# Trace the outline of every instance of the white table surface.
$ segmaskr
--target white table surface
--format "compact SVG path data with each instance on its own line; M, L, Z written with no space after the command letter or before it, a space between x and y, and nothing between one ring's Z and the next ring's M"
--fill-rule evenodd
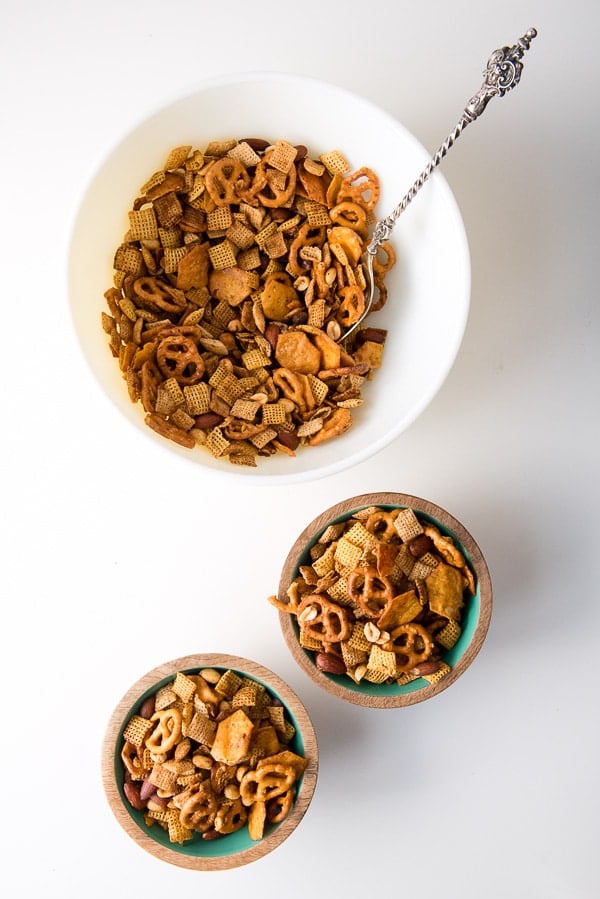
M599 9L596 0L396 3L247 2L33 0L1 5L0 26L2 105L2 279L1 595L3 604L2 879L10 899L202 895L307 897L386 895L472 899L591 899L600 895L598 720L598 404ZM70 223L94 167L133 122L210 74L261 69L310 74L352 89L393 113L433 152L477 87L490 50L513 42L533 24L540 33L526 57L522 84L464 136L442 166L463 213L472 256L472 306L462 349L446 383L421 417L389 447L356 468L307 487L228 486L151 447L113 408L89 373L71 329L65 278ZM138 848L114 821L100 782L100 744L111 709L135 680L160 662L190 653L218 650L253 658L282 675L302 697L314 721L321 750L316 796L300 827L274 854L250 866L220 873L193 873L158 861ZM390 489L424 496L449 509L473 534L486 554L494 583L495 607L487 642L467 675L431 702L395 712L365 711L318 691L288 655L266 596L275 590L287 549L305 524L324 508L355 493ZM241 521L253 524L231 565L230 548Z

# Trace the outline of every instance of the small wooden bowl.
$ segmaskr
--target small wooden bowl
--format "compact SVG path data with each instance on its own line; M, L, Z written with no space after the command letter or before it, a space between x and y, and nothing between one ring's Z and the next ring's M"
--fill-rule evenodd
M280 577L278 596L282 602L286 602L288 588L298 573L300 565L310 565L310 549L328 525L345 520L360 509L376 506L389 510L408 507L435 525L445 534L451 537L463 553L475 576L476 593L466 601L461 624L462 632L457 644L442 657L451 667L451 671L434 684L421 677L407 684L376 684L364 681L356 684L350 676L328 674L316 667L314 653L305 650L299 643L299 632L295 616L283 611L279 612L281 629L285 640L293 656L303 670L322 688L340 699L362 706L387 709L402 707L425 701L445 690L461 676L471 664L481 648L488 630L492 608L492 585L486 562L476 542L463 525L446 511L431 502L411 495L383 492L355 496L326 509L302 531L289 552Z
M293 691L280 677L254 661L223 654L205 654L184 657L162 664L145 675L130 688L115 708L106 731L102 753L102 779L109 804L120 825L136 843L155 857L181 867L196 870L221 870L239 867L261 858L275 849L295 830L308 808L315 790L318 768L318 749L314 728L304 707ZM120 754L123 730L131 715L138 711L143 701L180 672L193 675L203 668L214 668L224 671L231 669L262 684L270 694L280 700L296 731L289 748L308 759L308 765L298 785L295 802L287 816L280 824L268 824L261 841L251 841L246 827L215 840L203 840L199 834L182 845L171 843L167 832L159 826L148 827L144 821L143 812L134 810L127 801L123 792L124 774Z

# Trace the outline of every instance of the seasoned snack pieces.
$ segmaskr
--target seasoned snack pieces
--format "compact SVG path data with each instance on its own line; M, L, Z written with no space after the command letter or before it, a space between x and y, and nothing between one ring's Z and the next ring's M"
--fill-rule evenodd
M194 673L177 672L175 677L146 699L124 726L120 751L124 772L123 792L132 809L143 812L146 825L158 825L168 832L170 842L182 844L193 839L217 839L247 826L251 840L261 840L266 826L281 822L292 808L298 786L308 761L289 747L296 731L280 702L260 683L231 669L221 670L210 668Z
M344 433L353 423L353 411L364 403L363 388L381 364L386 330L361 327L341 346L341 335L358 320L364 308L366 283L363 260L380 184L374 171L364 167L354 172L338 150L312 158L306 147L293 146L284 140L216 140L202 150L188 146L174 148L162 168L145 182L129 213L129 230L114 253L114 285L105 292L107 307L101 322L127 385L130 399L143 407L146 424L158 434L190 450L200 445L214 456L238 465L256 466L257 459L280 453L294 456L300 448L317 445ZM388 244L376 259L377 309L386 299L384 277L396 259Z
M310 560L300 565L284 595L269 597L270 602L280 611L294 617L300 646L314 657L316 667L327 674L350 677L355 683L392 684L403 685L422 677L435 684L452 670L444 654L456 645L461 635L464 608L476 591L474 574L461 548L428 517L409 508L369 506L329 525L309 548Z

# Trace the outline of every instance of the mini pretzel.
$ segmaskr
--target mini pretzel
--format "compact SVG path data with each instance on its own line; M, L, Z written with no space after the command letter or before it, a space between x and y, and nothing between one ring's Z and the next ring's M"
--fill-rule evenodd
M374 272L381 276L389 271L395 265L396 259L396 255L392 246L387 242L380 245L376 254L373 259L373 266ZM382 260L379 254L383 253L384 258Z
M307 269L311 267L309 261L304 264L299 254L303 247L312 246L322 246L326 237L326 230L324 227L312 226L307 223L301 226L296 237L291 243L289 251L288 269L294 276L298 277L306 273Z
M287 792L295 781L295 773L292 767L277 763L269 763L258 769L248 771L243 777L240 783L240 797L245 806L249 806L256 802L266 802Z
M310 411L315 408L316 403L314 395L307 375L282 367L276 370L273 375L273 381L283 394L287 398L294 402L300 411Z
M397 662L397 672L402 673L408 671L429 658L433 649L433 642L431 636L425 628L418 624L412 622L400 625L390 632L390 642L385 647L396 654Z
M293 804L294 798L294 793L293 789L288 789L285 793L278 797L273 798L268 801L266 811L266 818L269 823L280 823L289 813Z
M155 712L150 720L156 722L156 726L150 735L146 738L146 746L151 752L158 753L168 753L177 743L181 735L182 719L181 711L175 708L171 708Z
M365 308L365 300L363 290L357 285L349 285L340 289L339 293L341 300L336 312L336 319L344 329L356 323L361 317Z
M283 206L293 195L295 190L297 177L296 169L293 164L286 174L282 173L278 170L268 166L274 151L268 151L256 168L256 178L260 181L265 181L264 186L256 194L259 201L266 207L270 208ZM284 174L283 184L281 188L274 177L269 177L272 171L277 176Z
M373 210L379 198L380 190L379 180L376 174L369 167L362 167L342 180L337 196L337 204L344 200L349 200L355 202L360 205L368 212Z
M223 834L229 834L238 830L246 823L247 817L247 812L240 798L222 804L219 808L214 819L214 826L216 831Z
M374 566L361 566L353 570L348 577L348 595L362 610L368 618L377 619L393 595L393 587L388 578L380 575Z
M133 289L137 297L140 306L147 309L175 313L181 313L182 308L182 304L177 302L173 297L160 283L155 277L145 276L135 280L133 284Z
M329 214L333 223L339 226L348 227L355 231L364 238L367 232L366 210L357 203L347 200L339 203L330 210Z
M394 525L395 520L398 514L397 510L391 511L377 510L370 515L365 524L366 529L380 540L387 543L391 541L393 537L397 537L398 534Z
M320 594L310 594L305 596L298 606L297 615L303 629L307 634L320 641L330 643L335 643L348 639L352 631L352 622L348 612L342 607Z
M160 341L156 351L156 357L159 368L167 378L174 377L179 384L191 385L200 381L205 370L205 365L196 345L192 339L183 335L178 336L174 335Z
M246 189L250 183L250 177L244 165L238 160L228 157L224 157L213 162L207 171L205 178L206 188L213 202L218 206L226 206L239 201L238 191Z
M210 829L213 825L217 811L217 802L212 790L203 784L190 788L191 794L182 805L180 812L180 821L183 826L195 831L202 833Z
M141 774L143 770L143 766L138 754L136 746L131 743L126 741L123 746L121 753L122 760L126 768L134 778L138 778Z

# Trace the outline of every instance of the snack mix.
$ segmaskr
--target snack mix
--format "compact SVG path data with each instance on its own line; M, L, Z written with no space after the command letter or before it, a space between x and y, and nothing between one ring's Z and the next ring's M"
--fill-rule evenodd
M453 540L432 523L409 508L390 509L374 506L359 511L341 522L329 525L310 549L310 564L302 565L284 597L270 596L269 601L280 610L296 617L301 647L314 654L316 667L329 674L348 676L357 684L364 680L375 684L390 683L406 684L420 677L434 684L452 670L442 655L456 645L461 633L461 619L466 599L476 593L474 576L463 554Z
M108 310L102 313L102 325L127 385L131 401L143 405L146 424L157 433L189 449L202 445L213 455L238 465L256 466L258 457L283 453L293 457L301 446L315 446L344 433L353 423L352 414L363 402L362 387L380 365L387 331L361 325L344 341L344 334L363 315L367 285L363 259L379 193L379 177L367 166L354 171L338 149L312 158L305 146L293 146L285 140L234 139L212 142L202 151L186 145L172 149L163 167L144 184L129 214L129 229L114 255L114 286L105 292ZM375 310L383 307L387 294L383 278L396 262L392 247L385 243L374 258Z
M171 842L182 844L200 835L203 840L214 840L247 826L250 839L261 840L267 826L281 822L288 814L294 802L297 787L308 761L288 747L296 732L282 705L261 683L234 671L209 668L195 674L177 673L173 680L143 702L139 711L131 716L124 729L121 756L124 768L124 793L131 807L143 812L146 826L158 825L167 831Z

